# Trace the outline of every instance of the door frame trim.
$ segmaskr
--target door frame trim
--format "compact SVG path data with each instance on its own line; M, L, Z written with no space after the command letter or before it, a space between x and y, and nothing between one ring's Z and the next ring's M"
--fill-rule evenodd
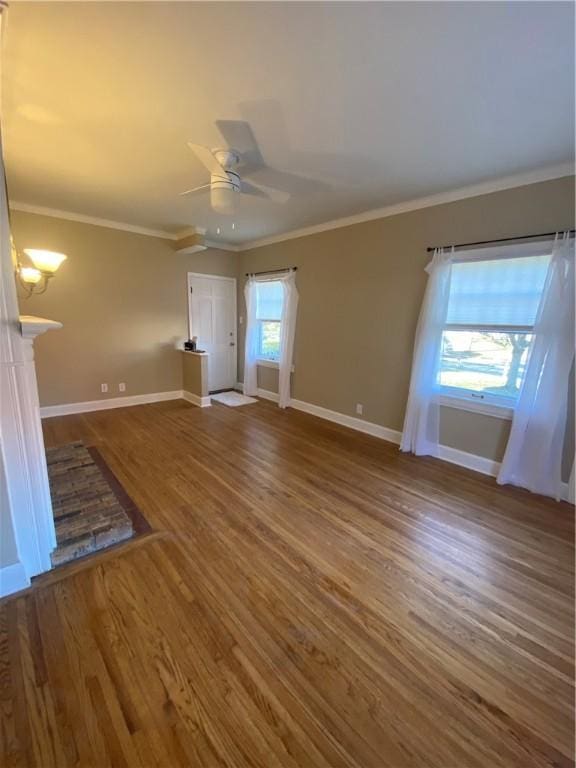
M234 370L232 388L234 388L236 382L238 369L238 317L237 306L238 302L237 297L237 278L228 276L216 275L205 273L187 272L187 310L188 330L189 338L192 338L192 317L191 308L193 292L191 292L191 280L194 278L207 278L232 282L234 289L233 295L234 297L233 305L234 319Z

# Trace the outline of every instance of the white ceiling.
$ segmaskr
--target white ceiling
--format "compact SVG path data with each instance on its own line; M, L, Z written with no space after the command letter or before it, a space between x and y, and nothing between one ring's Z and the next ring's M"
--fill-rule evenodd
M8 16L3 75L3 128L9 188L13 200L173 232L195 225L208 228L208 237L239 243L492 179L573 160L574 122L574 5L560 2L300 3L36 3L12 4ZM184 198L178 192L208 180L208 174L186 146L187 140L216 147L232 143L240 150L257 147L266 166L249 178L292 193L286 204L244 197L233 219L212 213L207 192Z

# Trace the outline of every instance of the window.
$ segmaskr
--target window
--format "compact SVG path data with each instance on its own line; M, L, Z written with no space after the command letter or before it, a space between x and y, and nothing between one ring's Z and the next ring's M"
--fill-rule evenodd
M280 342L281 320L283 304L283 291L282 282L275 280L259 282L256 285L256 311L257 333L257 354L259 359L278 362L280 354Z
M543 254L482 260L475 258L454 263L452 267L446 325L443 329L439 382L443 394L482 403L513 408L520 390L533 337L533 328L550 260L550 254Z

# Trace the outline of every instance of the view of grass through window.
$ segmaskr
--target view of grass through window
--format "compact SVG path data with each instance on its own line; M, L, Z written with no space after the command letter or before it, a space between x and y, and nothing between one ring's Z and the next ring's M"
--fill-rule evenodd
M280 346L280 321L262 320L259 323L259 350L260 356L264 359L270 359L274 360L279 358Z
M516 399L519 393L532 337L528 332L497 332L477 330L446 330L443 334L439 384L443 386L458 388Z

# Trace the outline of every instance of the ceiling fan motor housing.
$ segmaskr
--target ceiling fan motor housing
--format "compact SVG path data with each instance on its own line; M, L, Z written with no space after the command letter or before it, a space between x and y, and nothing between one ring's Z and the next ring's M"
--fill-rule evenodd
M236 192L240 192L241 188L240 175L234 171L226 170L220 174L215 173L211 174L210 184L212 190L221 189Z
M236 167L240 162L240 155L236 150L232 149L212 149L211 151L218 163L227 171L228 171Z
M222 173L212 173L210 183L210 195L212 208L219 213L226 215L232 215L235 211L235 207L234 203L235 197L234 193L239 193L241 189L240 175L236 172L223 167Z

